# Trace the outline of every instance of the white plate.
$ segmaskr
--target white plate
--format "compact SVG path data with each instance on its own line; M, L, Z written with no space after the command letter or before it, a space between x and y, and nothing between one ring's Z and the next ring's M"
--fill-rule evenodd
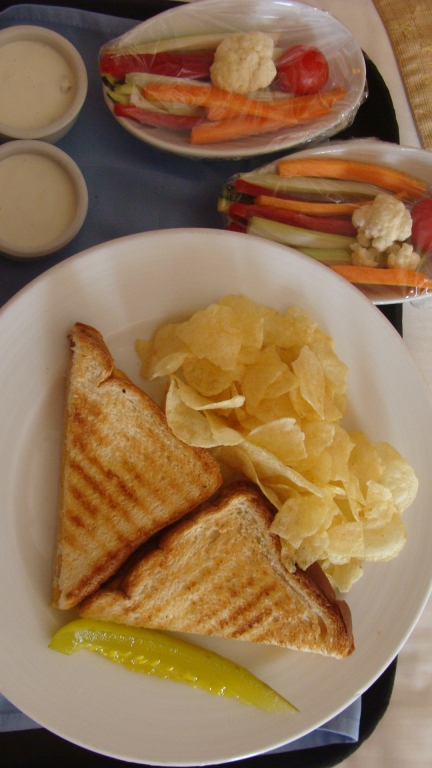
M324 156L341 157L363 162L373 163L397 169L427 182L429 189L432 184L432 152L413 147L408 147L375 139L350 139L345 141L333 142L298 152L295 157ZM414 292L410 295L406 295L405 289L391 286L366 285L357 287L373 302L378 305L412 302L418 305L431 303L430 293L416 297ZM258 170L274 173L276 168L275 163L271 163ZM430 259L425 270L429 278L432 274L432 263Z
M190 145L187 133L143 125L127 118L118 118L119 123L137 138L164 150L191 157L212 158L237 158L253 156L295 147L333 135L351 123L364 96L365 80L365 65L362 51L350 32L335 18L328 13L302 3L289 0L238 0L234 3L230 0L201 0L162 13L137 26L121 38L124 45L132 46L141 43L176 37L213 32L228 33L255 30L280 33L284 49L297 44L311 45L320 49L328 59L330 69L328 87L341 86L347 90L347 95L333 107L329 114L310 123L269 134L204 146ZM106 97L109 108L113 111L113 102Z
M428 391L398 333L369 300L329 269L294 251L261 239L217 230L182 229L134 235L97 246L48 270L13 298L0 312L0 388L2 512L0 518L0 691L20 709L51 731L92 750L137 763L183 766L215 764L262 753L308 733L345 708L381 674L403 645L422 611L431 588L432 562L430 557L432 478L429 464L432 406ZM160 322L185 316L230 292L241 293L284 312L292 303L304 307L336 341L336 351L350 367L349 410L345 425L363 429L372 440L388 440L413 464L421 482L417 502L404 515L409 539L399 558L387 564L367 565L364 575L347 596L353 615L356 652L344 661L241 642L201 638L197 640L246 666L300 707L299 715L275 716L175 683L133 674L96 655L84 651L68 658L46 647L54 631L74 615L49 608L59 472L64 381L67 356L66 333L77 319L101 330L120 367L141 385L134 341L139 336L148 336Z

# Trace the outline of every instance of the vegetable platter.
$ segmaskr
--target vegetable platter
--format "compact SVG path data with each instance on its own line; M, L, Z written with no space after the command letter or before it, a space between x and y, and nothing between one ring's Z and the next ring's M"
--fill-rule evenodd
M120 125L140 140L176 154L200 158L243 158L316 144L351 125L366 94L365 65L361 49L349 31L330 14L308 5L289 0L201 0L165 12L140 24L122 36L105 44L100 51L99 67L106 104Z
M218 209L223 214L227 229L272 240L294 248L323 263L353 284L378 305L410 301L424 305L432 301L432 154L427 151L372 139L352 139L346 141L329 143L287 156L251 172L236 174L226 182L219 198Z

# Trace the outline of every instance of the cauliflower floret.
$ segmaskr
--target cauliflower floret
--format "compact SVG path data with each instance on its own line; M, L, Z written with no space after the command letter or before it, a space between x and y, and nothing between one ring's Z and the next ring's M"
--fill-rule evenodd
M411 216L404 203L388 194L382 193L377 195L372 203L359 207L354 213L352 219L353 224L359 229L359 234L369 238L373 247L383 252L396 241L406 240L411 235L412 221Z
M362 231L358 231L357 238L356 238L358 243L365 248L367 248L371 246L371 238L367 237L366 236Z
M410 270L415 270L420 262L421 258L413 249L413 246L407 243L403 243L402 245L394 244L387 250L388 256L387 264L389 268L405 269Z
M247 33L239 32L226 37L219 45L216 50L213 64L210 70L211 80L213 85L224 90L241 94L252 92L268 86L276 76L276 69L273 59L274 42L271 36L259 31L253 31Z
M360 242L357 242L351 245L352 255L351 259L353 264L357 266L378 267L379 262L378 258L380 253L376 248L372 247L369 248L362 246Z

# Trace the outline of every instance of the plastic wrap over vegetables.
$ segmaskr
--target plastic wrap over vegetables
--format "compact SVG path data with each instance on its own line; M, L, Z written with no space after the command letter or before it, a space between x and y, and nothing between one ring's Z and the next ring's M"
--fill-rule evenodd
M272 0L202 0L163 13L139 25L124 35L104 45L100 52L99 66L106 103L120 123L139 139L179 154L198 157L245 157L316 143L351 125L366 94L364 59L360 48L348 30L330 14L301 3Z
M366 139L345 141L293 154L251 172L239 174L229 179L221 192L218 205L228 229L269 239L294 248L324 264L358 287L376 304L421 300L426 307L432 301L432 154L425 151L401 147L395 144Z

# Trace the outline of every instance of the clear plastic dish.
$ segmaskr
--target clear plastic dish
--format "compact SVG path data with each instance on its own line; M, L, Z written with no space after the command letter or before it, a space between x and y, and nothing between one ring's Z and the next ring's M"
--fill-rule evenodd
M103 88L106 103L120 124L137 138L164 150L191 157L212 158L237 158L253 156L316 143L333 135L351 124L365 96L365 64L361 49L349 31L333 16L314 7L289 0L241 0L234 4L229 0L203 0L164 12L139 25L121 37L106 44L101 50L101 56L106 52L131 55L162 50L160 40L212 34L223 37L236 32L261 31L275 36L276 57L291 46L300 45L316 47L325 55L329 66L329 78L321 93L334 88L344 89L345 95L335 103L327 114L275 130L247 137L205 144L191 144L190 131L150 125L116 114L116 107L111 95L110 83L105 80Z

